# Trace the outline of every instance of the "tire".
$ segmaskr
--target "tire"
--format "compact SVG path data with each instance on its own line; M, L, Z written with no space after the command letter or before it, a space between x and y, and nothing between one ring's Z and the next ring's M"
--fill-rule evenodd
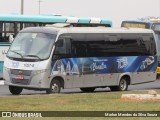
M46 94L56 93L60 93L61 89L61 86L60 81L59 81L56 79L52 80L52 81L50 85L50 88L46 90Z
M92 87L90 88L80 88L81 91L86 92L95 92L93 91L97 88Z
M127 91L128 87L128 85L127 78L124 77L123 76L119 82L119 85L117 86L110 86L111 91Z
M23 88L14 86L9 86L9 91L14 95L18 95L22 92Z
M128 87L128 85L127 78L123 77L122 77L119 83L118 90L121 91L127 91Z

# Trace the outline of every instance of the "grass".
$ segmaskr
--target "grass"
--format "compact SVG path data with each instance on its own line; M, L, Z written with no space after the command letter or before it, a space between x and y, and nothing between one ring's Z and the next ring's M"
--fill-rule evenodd
M30 95L10 96L0 97L0 111L160 111L160 106L159 101L130 101L124 101L120 99L121 95L124 94L137 94L148 93L145 91L129 91L125 92L106 92L86 93L66 94L39 95ZM128 119L133 120L139 120L143 119L146 120L151 120L154 118L154 120L159 119L153 117L147 118L139 118L141 117L135 118L133 117ZM95 120L99 119L103 119L105 117L95 118L81 118L75 117L77 118L72 118L73 119L80 119L84 120L91 119ZM119 118L115 117L111 117L109 119L114 120L118 119L119 120L123 119L124 120L129 118L127 117L123 117ZM57 120L61 120L66 119L70 120L71 118L68 118L67 117L63 118L56 117ZM47 120L51 120L51 118L38 118L39 120L43 119ZM7 120L7 118L0 118L1 119ZM160 93L160 90L156 92ZM17 117L16 120L18 120ZM22 119L25 120L25 118Z

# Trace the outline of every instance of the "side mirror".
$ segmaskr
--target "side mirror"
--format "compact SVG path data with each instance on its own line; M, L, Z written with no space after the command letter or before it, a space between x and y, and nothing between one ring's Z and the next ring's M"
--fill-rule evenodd
M9 35L9 43L12 43L14 39L13 35L11 35L13 34Z

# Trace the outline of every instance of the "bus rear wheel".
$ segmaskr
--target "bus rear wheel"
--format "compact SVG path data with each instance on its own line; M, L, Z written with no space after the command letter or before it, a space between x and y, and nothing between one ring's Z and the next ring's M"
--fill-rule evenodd
M60 93L61 89L61 86L60 81L59 81L56 79L52 80L52 81L50 85L50 88L46 90L47 95L48 94L55 93Z
M23 88L14 86L9 86L9 91L14 95L18 95L22 92Z
M120 81L119 80L119 85L117 86L110 86L111 91L127 91L128 87L127 77L126 79L126 77L122 77Z
M92 92L96 89L93 87L89 88L80 88L81 91L86 92Z

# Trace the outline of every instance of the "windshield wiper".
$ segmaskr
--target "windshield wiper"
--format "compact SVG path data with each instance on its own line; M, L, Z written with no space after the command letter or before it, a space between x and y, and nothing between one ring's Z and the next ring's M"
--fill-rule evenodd
M10 50L10 52L13 52L21 56L21 58L23 58L22 54L15 51Z
M41 59L39 56L35 55L25 55L22 57L35 57L39 59L40 61Z

